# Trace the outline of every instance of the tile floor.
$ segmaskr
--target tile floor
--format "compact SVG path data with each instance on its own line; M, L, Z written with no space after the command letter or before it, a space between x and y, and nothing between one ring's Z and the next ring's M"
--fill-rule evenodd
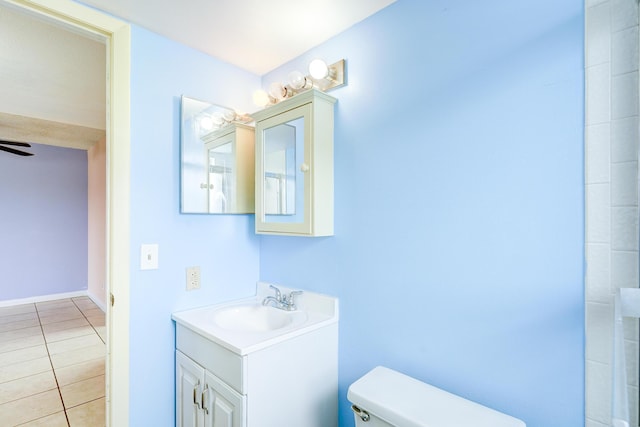
M105 316L101 309L87 296L0 308L0 426L103 427L105 423Z

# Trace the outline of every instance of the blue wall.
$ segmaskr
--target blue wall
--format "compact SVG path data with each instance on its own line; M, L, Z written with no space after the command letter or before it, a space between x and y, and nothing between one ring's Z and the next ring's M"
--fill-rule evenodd
M174 426L174 328L171 312L251 295L258 279L259 255L259 241L253 232L253 215L180 215L180 190L179 153L180 98L182 94L247 111L251 105L251 90L260 84L258 77L133 25L132 31L131 100L131 229L130 348L130 426ZM144 243L159 243L159 270L140 271L140 246ZM201 266L202 289L186 293L186 266Z
M349 384L376 365L385 365L524 420L528 427L576 427L584 425L584 339L583 276L584 272L583 133L583 3L579 0L526 2L400 1L262 79L264 88L317 56L330 62L346 57L349 85L331 93L338 98L335 122L335 237L324 238L261 237L260 279L336 295L341 301L340 352L340 426L354 425L345 393Z
M528 2L440 0L425 2L402 0L261 79L135 26L132 30L131 265L131 425L171 426L174 418L174 335L171 312L251 294L258 278L339 296L341 303L340 374L340 426L354 425L345 395L348 385L375 365L385 365L520 418L530 427L575 427L584 425L583 226L583 3L577 0ZM179 96L183 94L251 111L251 92L281 78L317 55L331 61L346 57L350 84L332 93L337 97L335 141L335 237L324 238L256 237L252 215L229 216L179 215ZM159 270L138 271L141 243L160 243ZM202 290L185 292L185 266L202 266Z
M21 157L0 151L0 200L4 206L0 210L0 271L2 275L2 285L0 289L0 301L43 296L69 292L86 291L88 278L87 261L87 153L83 150L35 144L24 150L35 154L31 157Z

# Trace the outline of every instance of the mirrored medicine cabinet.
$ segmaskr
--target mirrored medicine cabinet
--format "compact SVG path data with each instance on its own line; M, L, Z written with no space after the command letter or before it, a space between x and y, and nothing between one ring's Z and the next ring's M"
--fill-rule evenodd
M251 115L255 118L256 158L255 193L255 233L309 236L333 236L333 188L334 184L333 153L333 116L336 99L317 90L308 90Z
M218 214L241 214L254 212L255 154L254 128L243 123L233 110L222 106L182 96L181 105L181 213ZM244 121L251 120L248 116Z

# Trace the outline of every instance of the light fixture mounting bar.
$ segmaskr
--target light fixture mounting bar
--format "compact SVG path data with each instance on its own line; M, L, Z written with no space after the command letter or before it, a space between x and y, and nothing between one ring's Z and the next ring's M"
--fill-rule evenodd
M322 91L327 91L346 85L345 76L345 61L346 60L342 59L328 66L329 72L328 76L320 79L316 79L310 76L309 77L313 83L316 88Z

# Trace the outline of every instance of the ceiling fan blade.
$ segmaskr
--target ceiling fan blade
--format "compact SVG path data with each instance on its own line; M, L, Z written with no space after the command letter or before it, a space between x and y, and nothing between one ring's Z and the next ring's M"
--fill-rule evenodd
M10 141L0 140L0 144L5 145L17 146L24 147L30 147L32 146L28 143L22 142L18 142Z
M31 156L34 154L23 151L14 149L0 145L0 150L3 151L22 156Z

